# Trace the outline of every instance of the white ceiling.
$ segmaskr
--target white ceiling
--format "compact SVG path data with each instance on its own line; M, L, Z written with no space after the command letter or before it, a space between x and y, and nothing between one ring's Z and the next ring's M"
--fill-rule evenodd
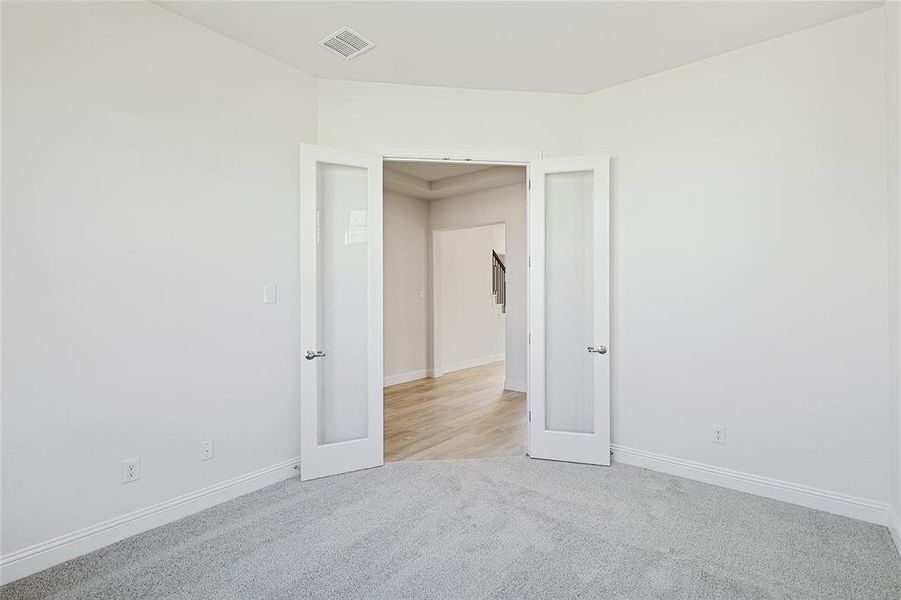
M491 168L495 165L473 165L454 163L416 162L396 161L385 161L385 167L397 172L404 173L428 182L433 182L444 178L466 174Z
M621 83L880 6L882 2L856 1L706 1L644 2L494 1L472 2L432 1L409 2L351 1L159 1L166 8L320 78L488 89L584 93ZM377 43L375 48L349 62L318 45L320 40L346 24Z
M427 200L435 200L517 184L524 184L526 179L525 166L469 165L438 163L416 163L387 161L384 163L383 182L384 190Z

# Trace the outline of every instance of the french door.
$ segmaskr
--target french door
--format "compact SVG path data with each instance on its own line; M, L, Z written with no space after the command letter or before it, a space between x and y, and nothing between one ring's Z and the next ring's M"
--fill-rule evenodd
M305 144L301 146L300 244L301 434L301 478L305 480L383 465L382 192L382 156L375 154L345 151ZM610 428L609 301L609 158L601 156L534 160L530 164L532 184L529 205L529 455L536 458L609 465Z
M610 465L609 260L609 158L605 156L534 160L531 164L531 193L529 213L530 279L529 311L530 315L529 402L529 455L538 458L606 465Z
M301 374L301 479L305 480L382 465L383 461L382 182L382 159L380 155L332 149L302 143L300 154L300 312Z

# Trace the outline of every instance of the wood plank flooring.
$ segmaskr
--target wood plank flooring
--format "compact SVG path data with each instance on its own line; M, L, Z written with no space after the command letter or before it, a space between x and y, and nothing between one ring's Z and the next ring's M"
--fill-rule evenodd
M429 378L384 388L385 461L466 458L521 455L525 453L526 417L525 393L503 390L504 362L499 362L446 374L438 378Z

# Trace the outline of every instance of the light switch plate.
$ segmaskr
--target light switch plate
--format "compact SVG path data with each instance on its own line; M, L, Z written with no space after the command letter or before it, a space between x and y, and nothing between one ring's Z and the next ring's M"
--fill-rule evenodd
M273 304L277 303L277 284L264 284L263 304Z

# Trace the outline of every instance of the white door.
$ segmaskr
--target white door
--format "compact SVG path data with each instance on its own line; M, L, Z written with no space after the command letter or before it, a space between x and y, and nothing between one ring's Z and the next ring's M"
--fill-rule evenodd
M383 465L382 204L382 161L380 155L331 149L302 143L300 155L300 270L301 414L301 479L305 480Z
M606 465L610 465L609 264L609 158L605 156L537 160L531 162L530 235L530 321L531 335L529 385L530 425L529 455L538 458Z

